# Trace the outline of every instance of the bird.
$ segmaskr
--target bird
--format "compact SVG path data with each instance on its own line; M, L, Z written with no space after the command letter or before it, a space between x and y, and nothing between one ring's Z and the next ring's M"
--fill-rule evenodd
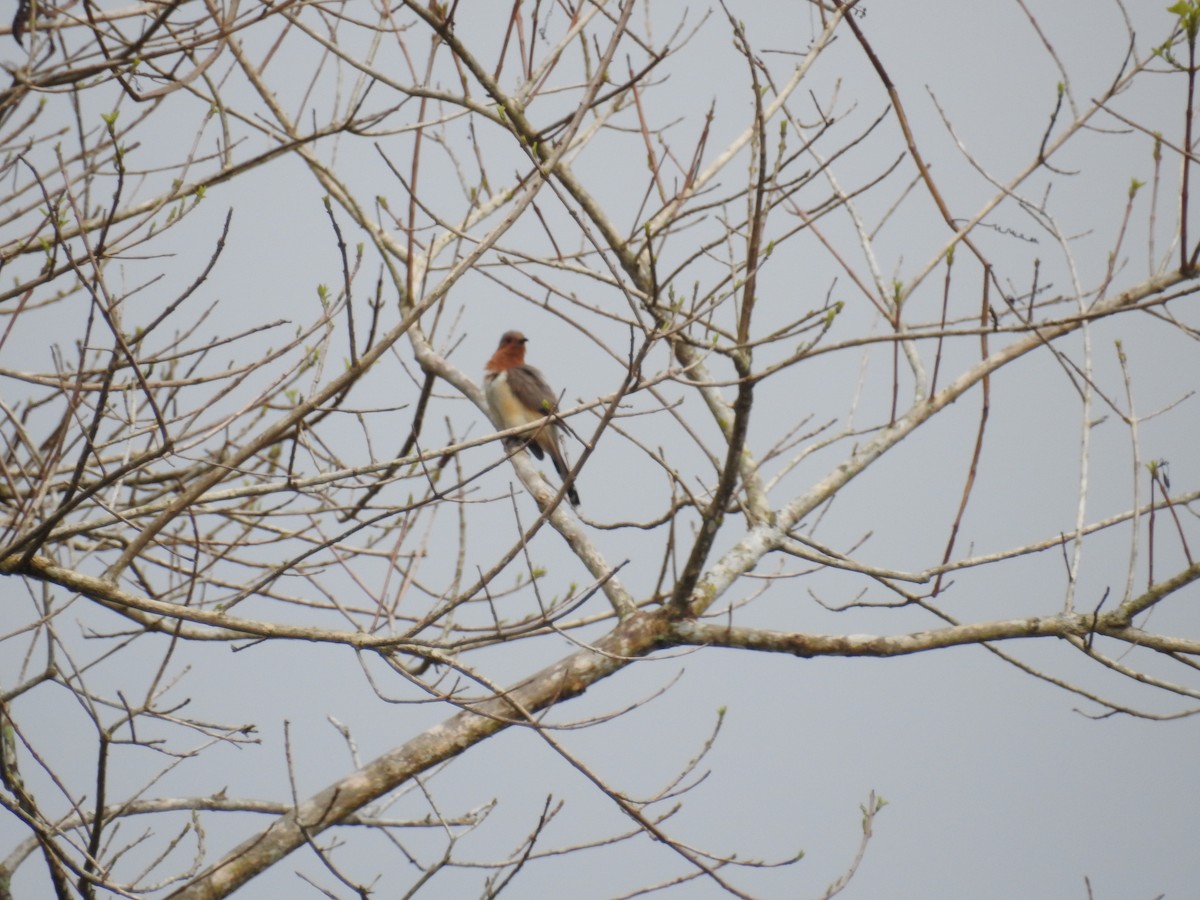
M520 331L510 330L502 335L497 349L485 367L485 393L492 415L500 426L507 429L535 422L557 412L558 407L555 394L539 371L525 363L525 345L528 339ZM560 423L550 420L531 434L518 436L511 440L526 447L539 461L548 454L559 477L565 479L569 471L559 438ZM573 485L567 488L567 496L573 506L578 506L580 502L578 493Z

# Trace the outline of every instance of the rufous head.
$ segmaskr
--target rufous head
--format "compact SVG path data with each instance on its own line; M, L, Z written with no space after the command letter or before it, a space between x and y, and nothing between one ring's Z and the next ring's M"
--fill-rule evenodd
M525 345L528 339L520 332L513 329L502 334L498 348L486 366L486 370L492 372L499 372L524 364Z

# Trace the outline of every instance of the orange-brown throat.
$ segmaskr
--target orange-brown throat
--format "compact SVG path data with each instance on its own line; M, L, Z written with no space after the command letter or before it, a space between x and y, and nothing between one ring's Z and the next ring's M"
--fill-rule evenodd
M487 364L486 370L490 372L500 372L523 365L524 363L526 337L520 331L508 331L502 335L498 348Z

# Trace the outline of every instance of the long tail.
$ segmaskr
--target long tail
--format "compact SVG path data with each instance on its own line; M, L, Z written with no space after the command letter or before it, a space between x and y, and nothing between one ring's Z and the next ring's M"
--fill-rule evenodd
M565 480L569 472L569 467L566 462L555 436L551 436L547 448L555 469L561 479ZM567 489L567 496L570 502L574 506L580 505L580 498L573 484Z

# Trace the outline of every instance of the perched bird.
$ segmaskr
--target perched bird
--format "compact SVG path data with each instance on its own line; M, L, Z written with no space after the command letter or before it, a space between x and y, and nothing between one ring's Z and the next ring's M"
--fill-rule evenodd
M528 339L519 331L508 331L502 335L498 348L486 365L485 388L488 403L494 417L503 428L511 428L531 423L557 412L556 396L538 370L525 363L525 345ZM565 478L569 470L559 439L560 423L550 420L531 434L519 436L512 440L526 446L539 461L548 454L560 478ZM572 506L580 503L577 491L572 485L567 493Z

